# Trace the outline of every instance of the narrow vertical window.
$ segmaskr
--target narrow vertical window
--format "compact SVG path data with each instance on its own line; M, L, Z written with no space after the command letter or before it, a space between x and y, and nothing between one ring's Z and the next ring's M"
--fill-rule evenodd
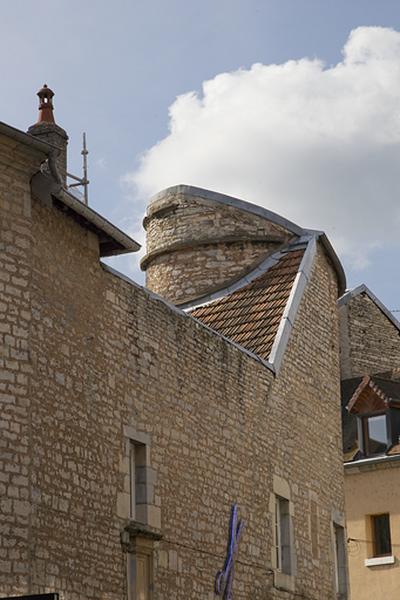
M334 533L335 555L335 568L336 590L340 598L344 600L347 596L347 576L346 563L345 540L345 531L343 527L336 523L334 523Z
M132 441L130 441L129 462L130 491L130 518L134 520L136 517L136 444Z
M319 538L318 534L319 530L319 525L318 504L314 499L310 499L310 523L311 535L312 555L314 559L319 559Z
M276 568L283 573L290 575L292 571L291 558L291 540L290 523L289 500L279 496L276 496L276 511L275 520L276 530L275 534L276 544Z
M371 516L371 520L373 541L373 556L375 557L391 555L392 551L391 543L390 522L390 518L388 513L384 514L376 515Z
M149 496L148 471L146 445L135 441L130 441L129 464L130 492L130 519L142 522L147 522L146 512L148 502L152 500Z

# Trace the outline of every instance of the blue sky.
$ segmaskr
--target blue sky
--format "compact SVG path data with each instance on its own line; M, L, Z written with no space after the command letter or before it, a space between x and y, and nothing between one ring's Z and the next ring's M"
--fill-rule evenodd
M201 86L222 73L229 74L241 68L251 73L253 63L281 65L304 58L322 60L326 70L342 62L342 51L351 31L361 26L391 27L400 32L400 9L398 1L346 0L200 0L115 0L111 3L103 0L44 0L40 2L15 0L2 4L0 28L0 61L3 88L0 100L0 119L24 130L37 119L36 91L45 81L55 92L56 119L70 134L69 169L79 174L81 131L87 132L90 155L90 201L92 206L124 229L135 232L144 209L144 188L137 185L146 168L146 176L161 182L159 159L153 154L144 166L141 155L169 136L169 107L175 106L176 123L182 123L184 110L174 102L178 96L195 90L200 99L206 95ZM376 221L382 230L368 250L362 244L363 212L362 197L359 205L349 214L342 205L332 233L340 238L340 219L348 225L342 229L349 238L349 220L357 233L358 253L368 253L368 261L353 260L350 250L341 254L350 286L365 282L392 309L400 309L400 291L398 261L400 247L389 232L385 240L385 222ZM374 179L370 184L383 192L376 194L376 214L385 212L386 193L394 195L398 190L394 177L395 161L389 171L375 169L375 164L386 162L387 152L399 153L397 136L390 147L372 146L368 158ZM115 266L139 279L140 275L133 257L125 257ZM211 180L205 164L197 173L201 180L183 182L201 184L204 172L204 185ZM256 201L258 196L252 187L243 187L252 197L242 195L247 201ZM282 212L291 219L291 205L282 201ZM242 190L241 186L227 190L221 188L225 181L217 180L221 191ZM371 235L372 205L366 235ZM296 83L291 86L291 97L296 97ZM303 209L308 220L312 206ZM235 86L236 78L228 78L229 85ZM183 141L175 147L185 152ZM170 168L181 177L175 163ZM321 214L321 220L329 218L329 212ZM397 90L390 90L390 97L396 97ZM319 227L329 229L329 220ZM134 185L127 185L127 173ZM354 179L361 177L355 167ZM182 179L191 172L182 170ZM317 223L300 222L306 227ZM316 172L305 170L310 178ZM297 211L304 201L299 197ZM271 70L264 73L267 81ZM209 88L215 93L216 83Z

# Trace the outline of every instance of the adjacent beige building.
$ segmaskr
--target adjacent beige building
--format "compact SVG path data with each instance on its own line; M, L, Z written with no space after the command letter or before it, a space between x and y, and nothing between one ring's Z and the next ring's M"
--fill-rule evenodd
M41 90L40 121L26 133L0 123L0 329L1 355L0 386L0 596L57 593L64 600L216 600L229 597L231 583L235 600L334 600L347 598L343 476L340 419L339 321L336 301L345 290L344 272L325 235L300 227L267 210L230 197L183 185L166 190L151 201L145 221L149 241L142 267L147 270L147 287L142 287L103 263L102 258L138 250L137 243L73 195L66 185L66 134L52 119L52 96L48 88ZM245 525L238 540L234 581L226 554L232 505Z
M400 380L398 367L400 363L400 324L386 308L365 285L342 296L339 302L341 326L341 362L343 378L342 384L343 423L345 462L345 489L351 600L362 600L386 598L390 600L398 597L400 586Z

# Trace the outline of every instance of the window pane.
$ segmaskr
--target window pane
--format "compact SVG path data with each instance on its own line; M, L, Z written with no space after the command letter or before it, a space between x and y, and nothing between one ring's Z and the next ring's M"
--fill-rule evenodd
M391 554L391 546L390 525L390 521L389 514L383 514L383 515L372 516L373 524L374 548L374 556L389 555Z
M376 416L367 418L368 428L368 454L373 454L380 453L385 451L387 446L386 415L380 415Z
M276 534L277 554L277 567L282 573L291 574L292 569L291 560L291 543L290 524L289 501L277 495L276 500L276 518L277 530Z
M341 598L347 598L347 576L346 563L345 540L345 535L344 528L338 524L334 522L335 546L335 555L336 577L336 589Z

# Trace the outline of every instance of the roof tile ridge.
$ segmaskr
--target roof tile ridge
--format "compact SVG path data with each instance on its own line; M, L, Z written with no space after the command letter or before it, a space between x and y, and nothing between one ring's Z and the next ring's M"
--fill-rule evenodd
M235 292L247 286L274 266L279 263L282 257L289 252L300 249L300 247L305 247L307 240L302 236L291 241L285 246L267 257L251 271L232 284L228 286L189 302L179 305L182 310L189 311L205 306L230 295Z

